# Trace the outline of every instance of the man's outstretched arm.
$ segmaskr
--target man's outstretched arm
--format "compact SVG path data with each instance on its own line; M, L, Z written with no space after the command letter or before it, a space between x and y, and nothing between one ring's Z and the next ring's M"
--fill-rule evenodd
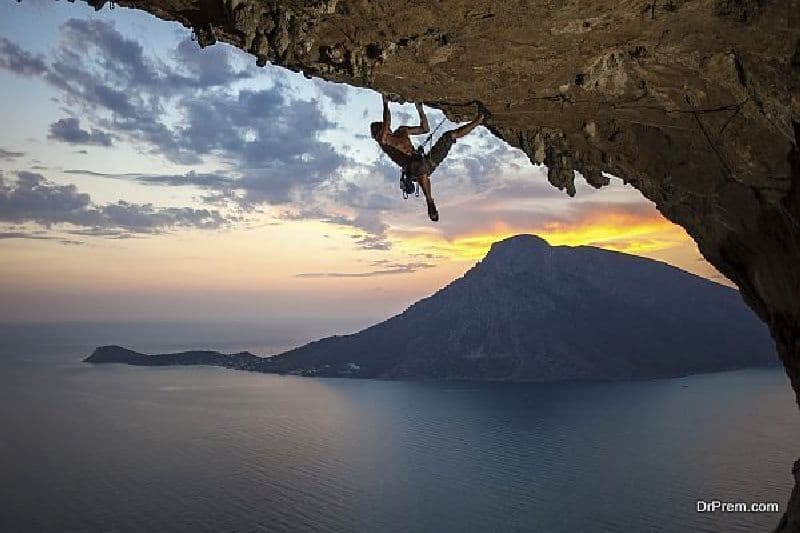
M389 99L387 94L382 94L383 108L383 114L382 125L380 134L382 139L391 132L391 113L389 107Z

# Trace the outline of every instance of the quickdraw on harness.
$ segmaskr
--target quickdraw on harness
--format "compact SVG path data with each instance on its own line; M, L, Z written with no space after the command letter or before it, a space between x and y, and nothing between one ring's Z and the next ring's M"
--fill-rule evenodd
M417 181L417 177L409 174L405 168L401 171L400 186L404 200L413 194L416 198L420 196L419 186ZM424 161L427 156L424 146L429 145L428 152L432 146L432 139L443 124L446 118L442 118L436 127L421 144L417 147L412 159L418 161Z

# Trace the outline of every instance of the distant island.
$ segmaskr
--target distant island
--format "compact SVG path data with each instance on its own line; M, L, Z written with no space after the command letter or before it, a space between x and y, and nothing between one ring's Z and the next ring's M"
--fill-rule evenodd
M84 361L90 363L121 363L144 366L205 365L260 372L327 377L557 381L562 380L655 378L778 364L773 342L766 328L745 305L737 291L657 261L588 246L552 246L535 235L518 235L493 244L487 256L461 277L429 297L415 303L402 313L355 334L328 337L271 357L262 357L246 352L226 355L210 350L148 356L119 346L100 346Z
M152 355L144 354L116 345L97 347L90 356L83 360L88 363L122 363L137 366L160 366L193 365L216 366L241 370L268 372L265 366L271 359L258 356L246 351L233 354L223 354L215 351L199 350L176 353Z

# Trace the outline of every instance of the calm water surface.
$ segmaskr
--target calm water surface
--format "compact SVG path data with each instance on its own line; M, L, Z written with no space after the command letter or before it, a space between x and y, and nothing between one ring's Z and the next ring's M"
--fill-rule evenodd
M323 531L327 532L560 531L767 531L778 521L780 514L697 514L696 500L778 501L782 510L791 489L791 464L800 454L800 419L783 370L749 370L666 380L613 383L512 384L366 381L269 376L210 368L146 368L80 364L91 345L26 342L2 347L0 365L0 531L138 532L143 531Z

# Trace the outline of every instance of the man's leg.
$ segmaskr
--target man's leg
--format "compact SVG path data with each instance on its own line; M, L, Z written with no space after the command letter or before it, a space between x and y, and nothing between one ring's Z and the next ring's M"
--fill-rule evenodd
M428 208L428 212L429 218L433 221L438 221L439 217L432 195L430 177L426 175L418 177L418 181L419 185L422 190L426 200Z
M446 157L455 140L467 134L480 124L483 120L484 116L480 114L474 120L454 130L444 133L431 149L427 157L429 165L429 174L418 178L418 181L425 195L428 206L428 214L432 221L438 221L439 217L431 192L430 175Z
M469 134L472 130L483 122L484 116L483 114L479 114L477 117L470 122L456 129L449 132L453 139L457 139Z
M446 132L441 136L431 149L428 155L428 160L430 164L430 173L432 173L438 166L445 159L456 139L465 136L483 121L484 115L480 114L474 120L454 130Z

